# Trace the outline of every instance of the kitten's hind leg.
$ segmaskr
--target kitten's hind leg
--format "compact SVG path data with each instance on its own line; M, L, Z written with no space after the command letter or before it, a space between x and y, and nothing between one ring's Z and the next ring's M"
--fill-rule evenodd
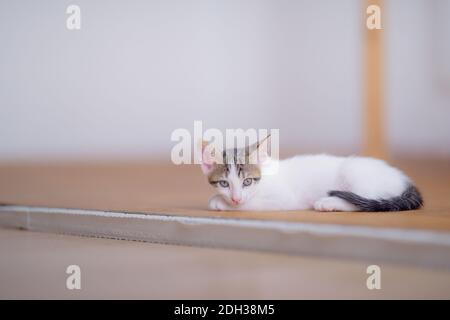
M352 204L344 200L337 197L329 196L331 197L325 197L321 198L314 203L314 209L317 211L328 211L326 212L335 211L357 211L358 209Z

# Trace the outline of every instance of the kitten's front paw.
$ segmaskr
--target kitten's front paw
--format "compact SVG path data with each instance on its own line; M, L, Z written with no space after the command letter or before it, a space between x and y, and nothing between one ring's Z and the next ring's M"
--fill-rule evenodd
M217 195L216 195L212 197L209 202L209 207L211 210L222 211L230 210L230 208L229 206L221 196Z

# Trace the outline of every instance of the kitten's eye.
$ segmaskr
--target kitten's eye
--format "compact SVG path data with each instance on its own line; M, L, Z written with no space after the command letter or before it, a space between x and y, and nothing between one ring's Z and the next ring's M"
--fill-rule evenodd
M219 181L219 185L224 188L225 188L229 187L229 183L227 181L221 180L223 181Z
M250 186L252 184L253 180L254 179L249 178L245 178L247 179L244 179L243 184L243 186Z

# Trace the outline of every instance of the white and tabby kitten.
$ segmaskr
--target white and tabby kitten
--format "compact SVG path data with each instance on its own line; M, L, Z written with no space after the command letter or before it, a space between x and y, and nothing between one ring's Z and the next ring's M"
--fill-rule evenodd
M380 160L362 157L339 157L327 155L303 155L279 161L268 157L268 138L245 148L220 151L206 142L202 143L202 160L201 167L209 182L217 190L217 194L210 199L209 206L211 210L299 210L314 209L318 211L397 211L418 209L424 204L421 195L408 177L399 170Z

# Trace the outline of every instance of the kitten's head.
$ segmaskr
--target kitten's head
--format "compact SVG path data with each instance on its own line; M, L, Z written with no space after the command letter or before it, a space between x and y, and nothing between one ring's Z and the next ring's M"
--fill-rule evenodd
M223 197L230 205L237 206L242 204L249 200L255 193L258 185L262 177L261 170L261 164L268 159L268 146L269 136L263 140L252 145L241 148L228 149L223 151L217 146L212 145L203 140L201 145L202 153L202 158L201 167L203 172L207 177L209 182Z

